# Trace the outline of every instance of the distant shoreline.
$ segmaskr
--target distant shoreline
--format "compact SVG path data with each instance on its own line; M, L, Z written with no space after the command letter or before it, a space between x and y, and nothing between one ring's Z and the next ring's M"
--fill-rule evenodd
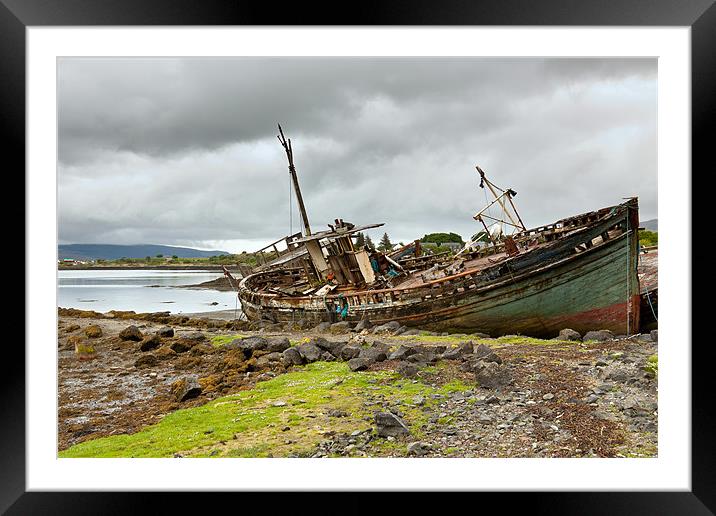
M222 265L189 265L173 264L171 265L153 265L149 266L129 265L125 266L111 265L83 265L59 266L58 270L138 270L201 270L222 271ZM238 268L231 266L226 266L229 271L234 272L239 272Z

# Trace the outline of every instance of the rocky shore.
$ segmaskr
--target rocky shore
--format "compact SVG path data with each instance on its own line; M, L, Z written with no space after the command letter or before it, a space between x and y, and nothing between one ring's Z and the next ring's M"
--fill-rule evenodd
M482 334L438 334L403 327L395 322L375 327L366 321L354 326L348 323L323 324L310 328L300 322L289 325L172 315L125 312L100 313L60 308L58 327L58 419L60 456L241 457L652 457L657 456L657 332L625 338L601 330L582 335L566 329L550 341L514 335L495 338Z

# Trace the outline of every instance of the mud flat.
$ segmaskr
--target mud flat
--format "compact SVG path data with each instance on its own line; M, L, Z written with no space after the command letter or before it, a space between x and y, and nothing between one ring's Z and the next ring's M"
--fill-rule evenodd
M368 323L352 329L347 323L323 324L315 328L218 319L208 317L124 312L98 313L59 308L58 337L58 404L59 452L61 457L616 457L653 457L657 455L657 333L625 339L602 333L580 336L565 331L560 339L542 340L521 336L439 335L405 328L394 322L375 328Z

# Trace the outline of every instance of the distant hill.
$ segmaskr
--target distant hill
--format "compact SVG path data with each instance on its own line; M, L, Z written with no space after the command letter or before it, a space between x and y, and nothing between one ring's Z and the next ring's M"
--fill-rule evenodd
M227 252L218 250L204 251L191 248L160 245L122 245L100 244L67 244L58 246L58 259L93 260L99 259L112 260L123 258L144 258L148 256L154 257L159 254L168 257L175 255L181 258L198 258L231 254Z
M646 229L651 231L658 232L658 219L650 219L652 220L642 221L640 223L640 227L642 227Z

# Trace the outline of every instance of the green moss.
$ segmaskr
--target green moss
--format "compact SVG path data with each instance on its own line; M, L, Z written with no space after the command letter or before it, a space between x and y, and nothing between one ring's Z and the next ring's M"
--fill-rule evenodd
M399 405L413 436L418 439L422 434L420 427L427 423L427 415L411 402L415 396L425 397L425 406L431 406L438 402L430 396L436 392L445 395L458 390L468 390L470 386L455 381L438 388L404 378L391 371L351 372L346 363L338 362L316 362L301 369L257 384L253 389L217 399L202 406L179 410L165 416L160 422L132 435L118 435L83 442L59 453L59 457L170 457L177 453L189 457L269 456L279 457L309 453L329 432L347 433L370 426L376 405L365 406L366 394L380 398L392 405ZM331 418L326 414L330 409L348 412L351 417Z
M226 345L234 340L239 339L244 337L244 335L236 334L229 335L215 335L210 338L210 343L215 347L220 347Z
M653 377L658 377L658 356L659 355L655 354L648 357L646 364L643 368L647 373Z

